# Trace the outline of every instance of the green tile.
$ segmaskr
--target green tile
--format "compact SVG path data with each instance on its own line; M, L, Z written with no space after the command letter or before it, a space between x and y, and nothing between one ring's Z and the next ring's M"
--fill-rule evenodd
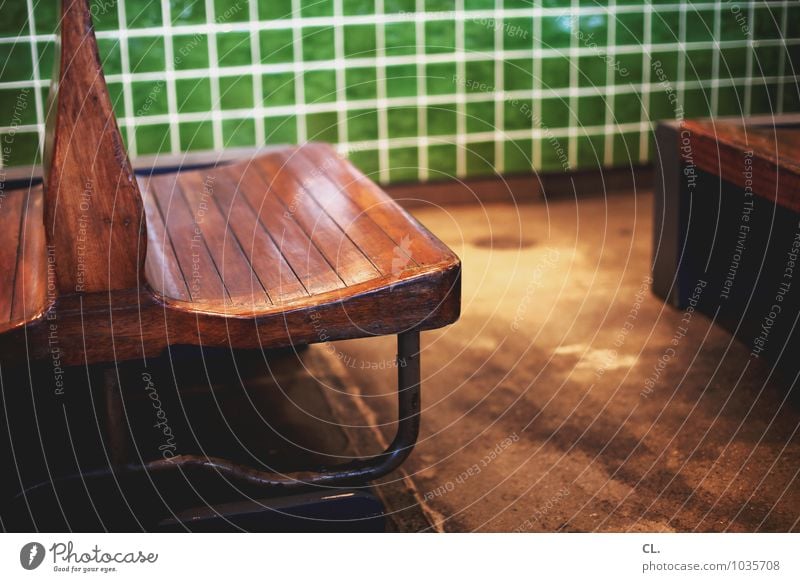
M653 83L663 83L662 76L668 83L673 84L677 81L678 75L678 59L684 57L673 51L667 52L656 52L652 53L650 67L652 72L651 77Z
M0 36L13 37L29 34L27 6L24 2L4 2L0 7Z
M227 148L238 147L247 147L256 145L255 130L255 122L251 119L233 119L229 120L223 120L222 124L223 142L223 147Z
M471 93L486 92L492 92L495 90L494 79L494 61L470 61L465 64L466 91Z
M578 82L579 86L597 87L607 85L608 65L604 59L596 55L585 55L578 58ZM566 69L568 75L569 73L569 61L567 58L566 63ZM564 86L569 86L569 80Z
M676 96L672 96L667 92L663 90L658 90L650 94L648 111L650 120L676 119L676 105L672 100L676 99Z
M741 41L747 39L746 31L752 29L752 24L749 19L749 11L746 4L737 4L731 3L730 10L721 10L720 15L720 22L721 40L724 41L736 40Z
M651 19L651 42L655 44L671 43L677 43L679 40L679 28L680 19L679 12L674 10L654 10Z
M375 13L375 3L371 0L342 0L343 8L343 13L346 15L367 15Z
M111 2L108 0L92 0L90 8L93 24L95 30L113 30L118 28L119 24L117 5L117 1ZM56 3L48 3L46 4L53 4L53 7L57 22L59 18ZM38 1L33 4L41 4L46 3L41 0Z
M605 135L593 136L582 136L577 137L577 163L579 167L588 168L598 168L603 167Z
M32 124L36 124L35 100L35 94L33 89L29 88L24 88L20 89L0 89L0 127L7 127Z
M139 125L135 127L135 131L137 148L137 153L141 155L167 153L170 151L170 133L168 124L157 124L155 125Z
M121 55L119 41L115 39L98 39L97 44L102 66L105 75L122 74ZM43 68L43 63L40 61L40 71L48 71L52 70L52 60L49 68Z
M295 103L295 78L293 73L273 73L262 76L262 89L264 97L264 105L268 107L291 105Z
M485 10L490 9L495 7L495 0L464 0L464 6L466 10Z
M418 109L415 107L392 107L387 111L388 127L389 138L413 137L418 134Z
M533 45L533 18L507 18L504 22L502 27L503 33L503 45L506 50L522 50L531 49Z
M205 69L209 67L208 44L208 37L200 34L194 35L179 35L174 37L173 44L174 66L175 70Z
M426 77L427 91L429 95L452 94L456 92L457 71L455 62L450 62L446 63L435 63L426 65Z
M576 32L578 39L578 45L591 48L608 46L608 17L604 14L591 14L581 16L578 21L579 28Z
M307 135L309 141L338 142L338 125L337 114L333 112L308 114L306 118Z
M432 105L427 107L427 122L429 135L453 135L457 133L457 107L455 103L448 105Z
M592 126L601 126L605 124L605 119L607 112L607 108L606 99L602 96L589 96L578 98L578 122L581 127Z
M334 4L333 0L314 0L307 2L301 2L301 6L300 13L303 18L317 17L328 17L333 16L333 12Z
M424 10L427 12L438 12L453 11L454 8L452 0L424 0Z
M430 179L435 180L450 179L456 176L457 168L457 146L449 144L439 144L429 146L428 151L428 171Z
M754 9L753 26L753 38L757 40L778 39L782 38L781 22L782 18L781 10L778 6L773 8L767 7Z
M363 110L352 110L348 112L347 120L348 134L349 141L357 141L378 140L378 115L376 109L365 109Z
M125 115L125 111L123 91L123 85L120 83L107 83L107 86L111 103L115 114L117 118L124 117Z
M502 23L497 24L493 21L485 19L479 20L468 20L464 21L464 42L465 50L472 52L477 51L485 52L493 50L495 44L494 40L495 34L494 26L498 25L502 27Z
M259 18L263 20L281 19L292 18L292 0L270 0L268 1L257 1Z
M630 167L639 163L639 153L640 133L616 133L613 138L613 164L620 166L626 166Z
M37 45L37 50L39 57L38 63L41 77L46 79L51 78L54 66L55 52L55 46L54 42L39 42ZM101 59L104 58L102 51L101 52ZM110 74L107 71L106 74Z
M560 98L545 98L541 100L541 113L542 125L549 128L568 127L571 116L568 100Z
M619 54L615 59L611 66L614 74L614 83L618 85L635 84L641 83L643 79L642 58L641 54Z
M179 139L182 151L197 151L210 150L214 148L213 133L213 124L209 121L203 122L187 122L179 124Z
M769 84L757 83L752 87L751 100L751 114L777 114L777 93L778 87L774 84Z
M714 22L714 10L695 10L690 7L687 13L685 38L687 42L708 42L713 40Z
M720 87L718 93L718 106L717 115L724 116L744 116L744 88L733 86L731 87Z
M379 170L379 153L375 150L361 150L363 151L351 152L348 157L348 158L354 166L367 176L377 181Z
M697 117L704 117L710 115L710 99L711 101L710 89L707 94L703 89L696 89L692 90L685 90L682 105L683 103L684 113L686 118Z
M622 13L616 15L616 45L641 45L644 37L644 18L643 13L636 12L632 13Z
M177 107L180 113L211 111L211 90L210 81L207 77L200 79L177 79L175 83Z
M260 32L260 48L262 61L266 63L276 63L293 62L294 56L294 43L292 30L288 29L280 29L276 30L265 30Z
M376 30L375 25L344 25L344 47L345 57L350 58L369 58L375 56L376 42Z
M531 90L533 87L533 63L532 59L509 59L504 62L504 88L509 91L522 90Z
M252 108L254 106L253 93L253 79L251 75L244 75L240 76L220 77L220 108L224 110Z
M235 22L245 22L249 20L249 1L258 2L258 0L214 0L215 9L214 14L214 21L221 24Z
M444 20L442 21L429 21L425 23L425 52L429 54L453 52L455 49L455 21Z
M389 152L390 179L394 182L406 182L417 181L419 172L418 159L418 149L415 147L407 147L405 148L392 148Z
M412 13L416 11L416 0L384 0L384 12L388 14L399 13Z
M265 134L266 143L271 144L295 144L298 142L296 128L296 118L293 116L269 116L264 118Z
M53 2L44 2L41 1L33 3L33 11L35 22L36 34L54 34L58 26L58 5ZM5 3L16 8L15 9L23 11L26 22L27 20L27 8L26 3L20 2ZM15 31L7 36L17 36ZM7 33L0 33L5 37ZM13 27L13 18L11 26Z
M642 104L640 96L634 93L627 93L623 94L617 94L614 98L613 104L614 108L614 119L617 124L638 122L641 120Z
M129 38L128 44L130 60L130 66L131 72L136 73L161 71L165 70L165 60L164 39L156 37L144 37L140 38ZM138 132L137 134L137 144L138 142Z
M171 17L173 25L180 25L201 24L206 22L205 4L205 0L170 0L171 8ZM109 0L98 0L101 2L106 2Z
M336 73L332 70L316 70L314 71L307 71L303 76L303 81L306 103L318 103L335 101L337 96L336 81Z
M542 36L541 40L543 48L566 48L570 46L572 35L572 23L569 15L561 16L547 16L542 18Z
M220 33L216 36L218 56L218 62L220 67L224 67L245 66L251 64L251 56L250 37L249 33L243 32Z
M568 158L568 139L554 136L550 136L539 140L541 151L541 165L537 170L545 172L562 172L566 169L571 169Z
M533 128L533 101L529 99L513 99L504 103L504 130L526 130Z
M485 102L479 102L467 103L465 108L466 126L467 132L472 133L493 131L495 128L495 105L494 101L487 101Z
M0 141L3 145L2 151L4 164L8 166L31 165L40 163L39 146L39 141L38 134L34 133L29 133L17 132L12 134L10 133L0 134Z
M687 81L702 81L712 78L714 53L712 49L701 49L699 50L687 50L685 61L685 75Z
M345 78L346 80L346 97L351 100L374 99L377 97L377 84L376 80L377 76L376 70L372 67L366 67L362 68L350 68L346 70Z
M468 176L490 176L496 174L495 161L495 153L494 142L479 142L466 145L466 164Z
M415 54L417 49L416 42L416 34L414 22L399 22L397 23L390 23L385 25L385 51L387 56L391 56Z
M417 78L416 65L395 65L386 67L386 84L388 97L414 97L417 93Z
M504 145L504 173L531 173L533 164L531 157L532 147L532 140L518 140L514 141L507 141Z
M335 55L334 50L335 40L333 27L309 27L302 30L302 49L303 59L307 61L322 60L332 60Z
M167 85L165 81L149 81L135 82L131 83L132 103L134 114L137 118L147 116L164 114L168 113Z
M0 78L3 82L14 81L29 80L33 78L33 71L30 44L20 42L12 44L0 44Z
M161 4L160 0L127 0L125 4L126 8L126 20L129 28L140 28L161 26L163 24Z
M545 89L564 88L570 86L570 79L572 62L568 57L560 57L543 58L541 62L541 86ZM584 57L587 63L594 65L594 59Z

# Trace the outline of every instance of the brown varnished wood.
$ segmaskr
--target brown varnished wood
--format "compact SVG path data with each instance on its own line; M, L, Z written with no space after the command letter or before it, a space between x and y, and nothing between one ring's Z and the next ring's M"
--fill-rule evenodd
M143 274L146 243L144 231L143 209L136 182L114 117L99 58L87 0L63 0L59 38L60 51L48 101L47 128L45 155L45 224L48 243L58 249L55 263L59 293L96 292L136 287Z
M681 140L687 140L691 147L681 154L685 163L693 162L699 168L744 188L748 179L752 180L751 186L754 194L795 211L800 211L800 128L776 128L754 127L728 121L692 121L683 122L681 129ZM745 152L752 152L752 176L745 176Z
M134 180L119 139L94 48L94 40L85 3L67 0L64 9L62 62L58 91L52 93L51 130L47 148L49 162L45 187L5 193L0 210L0 268L14 275L0 280L0 364L52 358L54 341L59 349L58 365L79 365L156 356L169 346L183 344L240 348L271 348L440 327L458 319L460 308L460 262L454 254L350 164L338 156L330 146L319 144L282 148L243 161L168 174L141 176ZM92 242L78 256L75 220L87 211L91 216L87 238ZM87 180L93 183L91 207L81 206L81 193ZM78 259L88 268L82 290L77 288ZM78 107L81 100L95 104L91 107Z

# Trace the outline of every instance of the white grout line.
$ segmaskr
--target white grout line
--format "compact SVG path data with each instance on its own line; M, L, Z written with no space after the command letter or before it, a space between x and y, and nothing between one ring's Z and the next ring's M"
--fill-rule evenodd
M505 122L505 81L504 70L505 60L495 59L494 64L495 88L494 119L495 134L493 138L494 143L495 173L502 174L505 170L505 148L506 142L504 138ZM505 30L505 21L502 16L497 16L494 21L494 47L503 51L506 37ZM498 12L502 9L504 0L495 0L495 5Z
M532 76L533 86L532 95L542 94L542 44L541 40L542 34L542 18L534 18L533 23L533 44L532 49L533 57ZM533 123L531 131L532 146L531 159L534 168L542 168L542 147L541 140L533 138L537 129L536 125L538 120L541 120L542 110L542 106L541 99L533 98Z
M578 145L577 138L578 128L577 124L578 108L578 98L576 89L579 85L578 64L574 57L570 56L569 60L570 66L570 84L568 96L568 105L569 109L568 124L569 128L568 139L568 161L571 168L578 167ZM578 46L578 34L575 32L579 25L580 12L579 5L579 0L571 0L570 14L570 49L575 50ZM609 46L607 50L612 51L613 47Z
M642 50L642 81L639 89L639 93L642 105L640 121L645 122L649 121L650 117L650 92L648 89L650 83L651 53L649 50ZM652 3L645 3L643 45L649 47L652 40L651 27L652 29ZM641 132L639 136L639 163L646 163L649 155L649 143L650 139L649 132Z
M777 96L776 111L778 114L782 114L784 109L784 99L785 83L784 78L786 67L786 58L787 48L785 44L786 39L782 39L784 42L779 53L779 61L777 71L780 77L777 89L778 94ZM781 31L786 31L788 27L788 6L784 5L781 9Z
M305 102L304 95L304 88L302 78L303 68L303 30L300 25L303 22L300 17L301 5L301 0L291 0L292 11L291 22L299 25L292 27L293 33L293 59L289 70L294 74L295 104L293 108L295 117L296 131L297 142L301 144L306 142L308 138L305 112L303 110Z
M346 143L349 141L348 136L348 127L347 116L348 110L345 105L347 100L346 95L345 57L344 40L344 26L345 20L343 14L343 0L334 0L334 19L336 23L334 26L334 52L336 64L335 71L335 104L337 116L338 143Z
M753 53L754 49L753 36L754 14L754 3L749 4L748 17L749 28L747 32L747 45L748 49L746 53L746 75L748 79L753 79ZM742 114L743 117L749 116L752 109L752 85L748 84L745 88L744 102Z
M119 41L121 60L121 68L123 77L131 75L129 46L127 36L120 34ZM123 83L123 102L125 114L127 118L134 118L133 104L132 87L130 82ZM132 123L126 127L127 148L128 154L131 158L137 157L136 123ZM127 28L127 22L124 2L117 2L118 27L122 30Z
M455 24L455 55L457 80L456 93L457 124L456 173L458 177L467 175L466 162L466 126L465 113L466 93L463 81L466 77L466 69L464 43L464 22L461 20ZM464 0L455 0L457 13L461 13L464 9Z
M722 17L721 6L720 2L714 9L714 18L712 34L714 41L714 46L712 50L712 78L717 79L719 75L720 65L720 50L719 41L721 34L721 21ZM711 86L710 113L715 116L719 108L719 86L715 84Z
M427 96L427 73L424 59L426 42L425 37L425 21L422 17L414 19L416 48L417 95ZM429 149L428 140L423 140L418 147L419 180L423 182L428 180L429 172ZM427 105L420 104L417 109L418 113L418 135L427 137L428 133L427 118ZM425 0L416 0L416 10L418 14L424 13L425 7Z
M252 69L253 97L253 108L263 106L264 102L263 81L262 74L256 69ZM251 62L261 64L260 32L254 29L250 33L251 53ZM256 146L263 146L266 142L266 137L264 116L260 115L255 115L255 134ZM256 2L251 1L248 4L250 22L254 22L258 21L258 6Z
M170 33L164 35L165 57L165 66L166 70L165 79L169 120L170 140L170 148L171 154L176 155L180 153L181 149L180 145L179 124L177 101L176 84L174 72L174 36ZM170 0L161 0L162 14L162 19L164 23L171 23L171 17Z
M376 38L376 75L378 122L378 138L379 178L381 182L389 182L390 165L388 141L389 137L388 116L388 103L386 91L386 65L385 42L385 29L383 23L378 23L375 28ZM383 0L375 0L375 9L376 13L383 13L384 7Z
M687 4L681 4L679 14L679 28L677 52L677 59L678 63L676 87L677 101L681 108L681 118L685 111L685 103L684 98L685 90L685 71L687 55L686 54L686 44Z
M33 78L36 82L41 79L39 63L38 47L35 41L31 40L31 50ZM33 88L34 98L34 102L37 120L43 120L45 117L44 108L42 100L41 91L37 88ZM28 13L30 31L34 34L30 35L34 38L36 24L33 9L33 0L26 0ZM43 155L44 143L44 124L41 124L41 128L38 129L40 154ZM0 165L2 165L2 158L0 155Z
M208 50L209 66L207 73L210 81L211 97L211 114L213 137L213 143L214 151L222 151L224 148L224 141L222 127L222 116L220 98L220 73L219 60L217 46L216 27L209 26L208 31ZM215 16L215 11L214 0L205 0L205 4L206 18L208 23L213 23L216 21ZM203 118L205 119L209 118L207 114Z

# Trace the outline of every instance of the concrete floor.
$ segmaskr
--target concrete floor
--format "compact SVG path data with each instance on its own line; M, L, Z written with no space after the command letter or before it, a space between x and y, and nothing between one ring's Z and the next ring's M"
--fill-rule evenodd
M423 334L423 418L420 442L403 470L377 486L393 513L395 530L461 531L800 531L800 402L785 383L769 380L769 363L759 361L745 369L749 349L696 313L683 337L679 331L684 313L667 306L650 293L648 276L651 251L651 196L631 195L530 205L463 206L415 209L416 216L459 254L463 263L463 313L459 322L447 328ZM305 358L331 381L362 397L330 397L331 405L361 453L377 448L375 425L390 439L395 376L390 364L395 348L393 337L312 346Z

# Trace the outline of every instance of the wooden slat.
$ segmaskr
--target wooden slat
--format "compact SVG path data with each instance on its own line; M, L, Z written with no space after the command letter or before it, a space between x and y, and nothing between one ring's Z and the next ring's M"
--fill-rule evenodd
M293 177L296 183L296 188L300 188L316 202L330 219L335 223L383 275L391 274L398 264L395 256L405 254L398 242L394 240L372 220L370 216L357 206L340 184L336 184L329 180L325 172L327 166L343 163L338 157L328 157L321 166L313 164L297 150L262 157L261 167L268 167L274 173L276 165ZM410 257L406 257L408 262L415 264Z
M187 172L178 175L177 184L183 195L188 209L201 233L222 280L234 304L255 306L272 303L258 277L251 266L232 230L228 228L226 217L222 215L219 207L214 201L215 192L227 185L218 186L216 182L216 173Z
M176 256L191 296L193 302L216 304L230 304L230 299L226 292L214 262L207 249L201 231L195 228L194 220L181 193L175 186L175 175L170 176L153 176L150 181L151 191L160 211Z
M139 178L140 189L143 193L147 222L148 243L145 267L145 273L148 283L161 295L182 301L192 301L184 275L181 270L170 239L166 231L162 217L147 177Z
M26 321L42 313L47 306L46 271L46 239L43 227L43 193L40 185L29 191L25 196L24 216L20 236L20 249L17 260L14 297L11 316L12 322Z
M290 169L284 166L282 159L276 155L267 155L255 160L252 169L247 176L253 171L255 180L263 184L268 184L271 191L281 199L288 212L316 245L327 261L347 285L352 285L378 277L381 273L364 252L355 244L309 192L301 186L301 179Z
M0 274L0 321L6 322L11 320L12 306L18 262L18 251L20 246L21 232L23 221L25 194L23 190L16 190L5 194L0 200Z
M388 234L399 248L393 252L397 264L408 262L407 255L411 256L416 264L423 266L433 265L453 259L453 253L378 187L347 161L340 158L330 146L313 143L302 146L298 152L314 167L324 168L324 173L328 179L346 193L350 200Z
M259 221L253 209L238 190L238 178L235 173L231 173L229 168L223 167L215 174L217 181L214 199L226 219L226 223L236 236L253 269L258 276L274 303L286 302L309 294L281 253L275 242Z

